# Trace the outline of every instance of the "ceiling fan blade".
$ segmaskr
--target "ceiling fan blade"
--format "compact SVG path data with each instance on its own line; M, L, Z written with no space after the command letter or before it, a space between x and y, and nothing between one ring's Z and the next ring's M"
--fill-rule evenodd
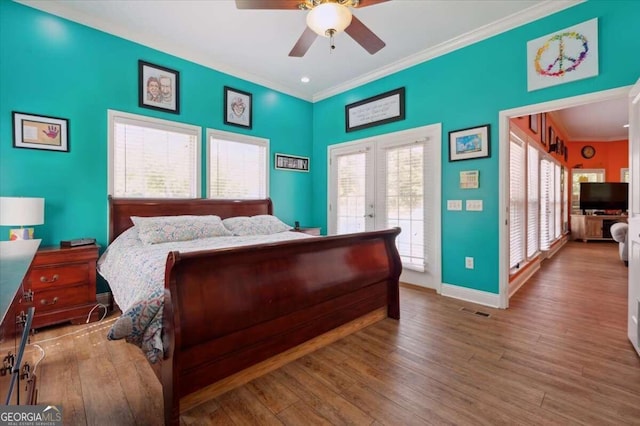
M236 0L236 5L237 9L299 9L298 5L301 3L301 0Z
M349 35L366 50L373 55L387 45L355 16L352 16L351 24L344 30Z
M358 7L359 8L365 7L381 3L389 1L390 0L360 0Z
M294 46L288 56L295 57L300 57L304 56L310 47L317 37L316 33L307 26L304 31Z

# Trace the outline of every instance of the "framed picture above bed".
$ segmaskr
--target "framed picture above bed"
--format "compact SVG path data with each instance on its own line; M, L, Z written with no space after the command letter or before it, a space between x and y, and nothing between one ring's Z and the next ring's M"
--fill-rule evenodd
M139 106L145 108L180 114L179 83L179 72L175 70L143 61L139 59L138 63L139 85Z

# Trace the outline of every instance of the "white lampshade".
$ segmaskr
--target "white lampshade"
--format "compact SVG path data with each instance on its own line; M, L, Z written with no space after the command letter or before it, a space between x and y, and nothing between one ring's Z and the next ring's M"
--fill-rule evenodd
M316 33L321 36L328 37L333 34L329 31L332 30L336 33L343 31L350 25L352 18L352 14L348 7L342 5L337 3L322 3L311 10L307 15L307 25Z
M27 226L44 224L44 198L10 197L0 197L0 225L5 226Z

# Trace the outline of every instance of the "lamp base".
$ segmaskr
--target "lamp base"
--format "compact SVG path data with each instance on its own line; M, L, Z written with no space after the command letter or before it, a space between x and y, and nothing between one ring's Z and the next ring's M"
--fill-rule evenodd
M30 240L34 238L34 228L19 228L17 229L11 229L9 232L9 237L10 241L21 240Z

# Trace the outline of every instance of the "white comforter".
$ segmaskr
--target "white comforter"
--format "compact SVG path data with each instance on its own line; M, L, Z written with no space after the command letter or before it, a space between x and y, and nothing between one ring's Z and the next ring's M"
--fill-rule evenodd
M109 331L108 338L112 340L124 338L129 342L140 346L150 361L155 364L163 355L162 336L162 313L164 289L164 275L167 256L170 251L185 252L259 244L311 237L301 232L284 232L268 235L219 237L205 238L196 240L145 245L140 241L136 228L132 227L120 235L107 249L98 262L98 271L109 283L115 301L123 313Z

